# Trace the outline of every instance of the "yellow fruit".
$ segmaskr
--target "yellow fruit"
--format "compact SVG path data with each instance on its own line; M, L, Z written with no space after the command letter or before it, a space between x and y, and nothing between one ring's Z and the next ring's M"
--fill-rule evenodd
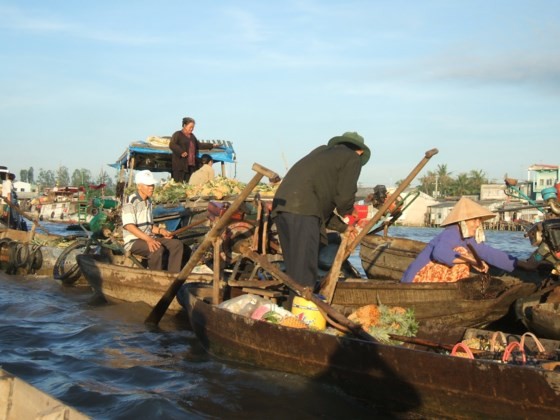
M308 328L306 324L298 318L297 317L287 316L280 323L280 325L288 327L303 329L304 329Z

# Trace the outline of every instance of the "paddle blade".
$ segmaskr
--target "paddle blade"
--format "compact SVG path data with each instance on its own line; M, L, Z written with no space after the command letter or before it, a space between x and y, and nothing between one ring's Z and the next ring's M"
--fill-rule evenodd
M186 280L184 279L175 279L171 285L152 310L144 322L149 325L157 325L165 313L175 297L177 293Z

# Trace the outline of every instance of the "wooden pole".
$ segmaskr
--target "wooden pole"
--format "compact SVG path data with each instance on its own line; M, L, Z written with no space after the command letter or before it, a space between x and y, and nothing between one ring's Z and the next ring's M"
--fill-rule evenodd
M50 235L51 233L45 228L40 225L36 219L29 215L28 215L19 208L19 206L15 205L10 202L6 200L5 201L9 206L11 208L15 211L22 216L30 219L36 227L42 230L46 233Z
M345 248L348 242L349 238L348 234L344 233L341 236L341 242L339 246L339 250L336 255L332 265L327 275L323 286L320 291L320 294L325 297L325 301L331 305L339 275L341 266L345 260L343 253L340 250Z
M322 281L321 292L327 299L329 293L331 301L335 290L342 262L346 260L365 236L383 216L400 195L408 186L429 160L433 156L438 153L438 149L432 149L424 153L424 157L408 176L386 200L373 217L363 228L349 245L341 243L334 261L341 261L339 266L332 265L329 271Z
M154 325L158 324L176 295L178 291L206 251L222 233L227 227L230 220L233 215L261 180L263 176L267 176L272 182L278 182L280 178L276 173L254 162L252 169L257 172L251 180L223 215L218 220L192 255L187 263L147 317L145 323Z

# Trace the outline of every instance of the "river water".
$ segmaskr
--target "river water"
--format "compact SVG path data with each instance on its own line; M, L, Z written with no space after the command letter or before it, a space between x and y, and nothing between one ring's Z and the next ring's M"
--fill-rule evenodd
M322 384L307 378L216 360L205 353L181 317L164 317L157 330L147 328L143 322L150 309L145 305L124 303L95 306L90 305L90 290L85 287L63 287L52 278L8 276L1 273L0 281L0 364L3 368L95 419L258 418L282 419L343 418L369 418L380 415L361 402L346 395L335 387ZM487 232L487 243L525 259L534 250L521 232L491 232ZM429 241L440 229L392 227L390 235ZM360 265L356 253L350 258L356 267Z

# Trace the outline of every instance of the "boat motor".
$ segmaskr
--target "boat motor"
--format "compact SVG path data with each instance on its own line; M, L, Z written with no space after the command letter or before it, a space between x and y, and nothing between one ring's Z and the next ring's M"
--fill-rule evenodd
M556 218L554 219L548 219L534 224L527 232L525 236L529 238L532 245L538 247L536 251L533 254L533 258L538 261L545 261L551 263L557 273L560 273L560 218Z

